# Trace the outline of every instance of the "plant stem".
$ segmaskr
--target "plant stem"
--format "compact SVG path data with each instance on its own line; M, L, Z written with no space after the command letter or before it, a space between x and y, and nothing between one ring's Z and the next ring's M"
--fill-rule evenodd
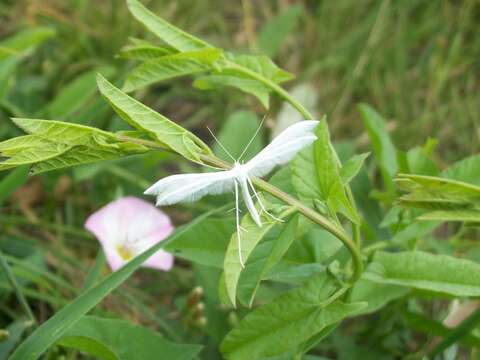
M2 251L0 249L0 265L5 275L16 295L19 302L27 316L32 325L36 324L36 320L31 309L22 292L12 272L10 267L7 262Z
M285 90L280 86L274 82L268 79L249 69L231 62L227 60L226 65L227 67L237 71L241 72L250 77L262 83L271 89L286 101L292 105L306 120L312 120L313 116L303 105L294 98Z

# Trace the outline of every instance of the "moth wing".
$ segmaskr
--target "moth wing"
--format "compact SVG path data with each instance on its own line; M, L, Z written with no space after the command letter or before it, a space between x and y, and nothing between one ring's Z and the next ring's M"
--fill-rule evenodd
M301 150L314 142L317 138L314 131L319 122L315 120L307 120L298 122L287 128L282 132L268 145L253 158L245 164L249 175L262 177L272 171L275 166L287 163Z
M157 206L165 205L169 205L182 202L193 202L207 195L221 194L234 189L234 174L230 171L221 171L219 172L196 174L184 174L174 175L161 179L145 191L145 194L157 196Z

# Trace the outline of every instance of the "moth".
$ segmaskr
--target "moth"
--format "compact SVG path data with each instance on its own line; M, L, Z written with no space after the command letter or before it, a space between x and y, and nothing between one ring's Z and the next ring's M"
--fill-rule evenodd
M314 142L317 138L314 131L319 122L315 120L306 120L295 123L282 132L268 145L249 161L243 163L241 159L251 142L247 146L238 159L233 159L234 163L232 169L206 173L177 174L161 179L145 191L145 195L157 195L156 206L170 205L182 202L194 202L207 195L216 195L233 191L235 195L236 231L240 264L244 267L241 250L241 234L239 202L239 194L241 193L244 202L254 222L260 227L262 226L260 215L256 208L252 197L256 198L261 211L278 220L267 211L256 191L251 178L264 176L271 172L276 166L287 163L301 150ZM220 144L224 150L228 153L224 146Z

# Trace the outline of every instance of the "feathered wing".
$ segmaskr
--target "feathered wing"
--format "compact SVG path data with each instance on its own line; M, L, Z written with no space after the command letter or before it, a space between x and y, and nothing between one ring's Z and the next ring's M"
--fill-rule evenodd
M314 142L317 138L314 131L319 122L315 120L308 120L306 121L301 121L289 127L282 132L267 146L246 164L248 174L252 176L263 176L269 173L275 166L287 163L294 157L296 153Z
M169 205L182 202L192 202L198 200L204 196L208 195L221 194L234 189L234 174L230 171L219 171L219 172L196 174L182 174L169 176L160 180L145 191L145 194L158 196L156 206Z

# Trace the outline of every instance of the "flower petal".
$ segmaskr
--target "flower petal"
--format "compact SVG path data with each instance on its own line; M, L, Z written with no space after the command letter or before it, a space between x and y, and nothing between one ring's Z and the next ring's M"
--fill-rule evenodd
M169 271L173 267L174 259L173 255L163 250L159 250L159 251L150 257L142 266L144 267L148 267L157 269L165 271Z
M148 202L134 197L125 197L112 202L108 204L90 216L85 223L85 228L94 234L101 244L110 267L115 271L126 263L131 259L122 257L118 249L127 248L131 252L134 257L158 242L163 240L172 232L174 228L168 216ZM173 256L163 251L152 256L143 266L148 266L164 270L168 270L172 267L173 261Z

